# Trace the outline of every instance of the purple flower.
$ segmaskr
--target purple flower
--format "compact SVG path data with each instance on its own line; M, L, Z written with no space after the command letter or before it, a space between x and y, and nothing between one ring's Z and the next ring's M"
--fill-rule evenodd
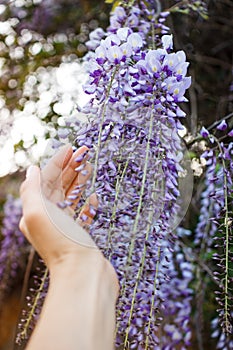
M85 145L89 147L94 166L91 190L86 190L86 197L95 189L101 202L97 217L90 230L91 235L106 257L110 259L118 274L122 290L118 303L117 320L118 335L116 345L129 344L130 348L145 349L146 343L149 348L165 348L171 339L174 346L179 343L185 348L189 342L190 332L188 322L190 311L190 291L187 286L192 276L192 270L183 257L176 262L176 254L171 254L171 250L174 246L173 234L169 233L177 226L177 214L180 208L179 203L181 196L179 184L179 176L184 170L182 164L183 157L182 142L178 135L181 124L178 120L186 115L179 106L179 102L187 101L184 95L191 82L190 78L186 76L188 64L185 55L182 51L172 53L172 36L152 35L151 24L156 31L167 31L162 21L154 23L150 21L156 13L154 7L146 7L144 3L130 7L116 7L110 18L110 26L93 54L87 57L89 78L85 86L85 91L92 94L92 98L82 111L88 115L88 123L81 124L77 121L72 124L76 134L76 146ZM168 318L173 331L163 330L165 336L159 340L155 334L164 327L157 324L158 309L161 313L165 306L166 311L163 316ZM181 277L174 267L180 264L183 273ZM156 49L148 49L148 40L154 42ZM81 208L82 201L77 208L77 214ZM183 299L183 305L176 300Z
M222 120L221 122L217 127L218 130L225 131L227 128L227 124L225 120Z
M209 135L209 131L203 126L200 131L200 133L203 138L207 138Z
M14 284L14 280L16 277L19 270L24 266L27 250L27 243L23 235L19 229L19 223L22 213L21 203L19 199L15 199L9 195L6 202L4 206L4 217L3 221L2 234L3 238L1 242L0 259L0 300L1 302L7 292Z
M29 293L26 297L26 307L22 310L20 319L20 323L18 325L18 332L16 338L16 344L21 345L30 338L32 332L39 318L45 298L48 291L49 281L49 275L48 270L43 262L40 258L36 263L37 263L36 269L37 273L33 277L33 283L30 288Z
M225 146L223 142L219 142L218 147L204 152L203 156L206 160L207 167L205 181L205 189L202 193L201 206L199 220L196 230L195 244L198 245L200 250L199 255L208 252L212 253L212 250L215 249L214 259L217 261L216 268L214 275L219 287L216 296L216 300L219 304L218 311L222 329L226 333L232 333L232 329L230 313L231 307L231 297L229 291L229 287L231 272L228 266L232 258L232 254L229 249L230 239L232 233L232 229L229 221L228 221L233 203L232 198L232 188L233 166L232 168L233 143L231 142ZM221 282L225 280L224 284Z
M127 39L129 35L131 32L130 28L128 27L123 27L125 28L120 28L118 29L116 35L117 33L117 35L120 39L122 41L127 41Z
M135 51L139 49L143 46L143 42L141 37L140 35L136 33L131 33L133 34L130 34L127 40L127 43L131 46L134 51L135 49Z
M119 64L120 63L123 56L123 53L120 47L115 45L110 47L109 48L107 51L107 55L106 55L109 61L115 64Z
M151 73L153 77L154 75L155 74L161 72L162 67L159 59L157 59L155 50L148 52L145 58L145 62L143 59L143 62L142 60L138 62L138 66L139 65L141 61L141 65L144 66L149 73ZM145 64L146 62L146 67L145 66Z
M165 50L169 51L173 49L173 36L171 35L164 35L162 38L162 45Z

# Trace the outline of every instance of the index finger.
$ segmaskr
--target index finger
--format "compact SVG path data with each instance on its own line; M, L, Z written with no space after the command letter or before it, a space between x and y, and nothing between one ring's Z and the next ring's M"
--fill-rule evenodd
M42 172L42 176L43 180L44 181L49 184L50 183L52 184L57 181L57 180L61 175L62 170L65 168L73 154L72 147L69 143L59 149L59 151L48 161L47 165L43 168Z

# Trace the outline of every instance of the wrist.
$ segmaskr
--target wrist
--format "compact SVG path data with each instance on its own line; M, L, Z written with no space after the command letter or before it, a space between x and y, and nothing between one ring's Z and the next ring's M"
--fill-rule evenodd
M102 294L106 294L107 296L112 298L115 304L119 291L119 286L116 272L111 264L98 249L87 249L85 248L83 252L79 250L79 252L75 254L68 254L55 262L49 267L51 284L58 284L66 279L68 285L76 287L80 287L91 286L92 290Z
M37 332L34 336L33 340L39 344L45 344L47 349L54 349L54 342L58 342L60 349L84 349L109 350L113 348L115 330L115 306L118 293L118 284L115 272L111 264L103 256L100 251L96 250L87 250L85 255L79 254L69 254L58 259L49 267L50 271L50 279L49 288L37 328ZM32 342L30 349L37 349ZM66 330L66 334L64 338L64 326Z

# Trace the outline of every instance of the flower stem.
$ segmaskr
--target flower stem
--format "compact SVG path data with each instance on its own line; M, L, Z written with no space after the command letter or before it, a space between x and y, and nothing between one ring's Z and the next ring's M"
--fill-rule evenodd
M144 193L146 180L148 166L149 162L150 142L152 136L153 126L154 117L154 113L153 108L151 111L149 128L148 139L146 147L145 164L144 163L143 175L140 193L139 204L138 202L137 212L133 228L131 244L130 245L128 259L130 264L131 260L135 241L136 237L135 236L137 231L142 205L142 201Z
M228 192L227 179L226 170L227 172L226 164L223 156L221 159L223 167L224 185L224 203L225 215L224 219L225 235L225 267L224 271L225 275L223 281L224 279L224 326L223 330L227 333L231 333L232 331L232 327L231 323L229 319L229 281L229 253L230 255L229 246L230 242L229 241L230 237L229 236L229 225L228 204ZM221 145L217 138L215 136L211 135L214 139L218 146L221 155L224 153Z
M117 177L116 188L114 203L114 205L110 221L111 222L110 225L108 233L108 241L107 239L108 251L112 252L111 251L111 237L113 230L115 226L115 220L117 207L118 201L118 197L120 192L120 188L123 182L124 177L126 172L131 155L131 153L125 163L122 173L120 177L119 176ZM111 252L110 255L108 257L109 261L111 258ZM119 173L120 167L120 166L119 164L118 171Z
M139 203L137 208L137 212L133 228L132 240L130 245L128 258L127 260L127 264L131 264L132 255L135 243L136 235L137 230L142 206L142 200L145 188L146 179L148 166L149 162L150 142L152 136L154 116L154 112L152 108L150 115L150 120L148 138L146 149L145 162L143 171L143 175L140 194ZM151 227L151 222L153 217L153 213L151 210L150 215L151 217L147 226L147 231L145 239L142 257L140 263L140 267L137 274L136 281L133 294L131 305L130 314L126 331L125 339L124 344L124 350L128 342L128 338L131 320L135 301L136 293L138 285L144 265L146 249L145 243L148 239L149 231Z
M18 335L16 341L18 344L23 340L27 339L28 334L27 333L29 329L30 325L35 313L36 308L41 297L41 292L42 294L43 290L48 274L48 268L46 268L46 269L41 280L41 283L39 289L38 289L32 306L30 310L27 318L22 330Z
M130 313L127 326L124 344L125 349L128 342L128 338L131 320L132 318L135 301L138 284L140 280L143 270L145 262L146 252L146 241L147 243L149 237L149 233L151 229L153 217L153 211L150 211L150 213L146 231L146 234L144 242L142 256L140 260L140 265L136 278L131 305ZM156 288L156 283L158 275L159 264L159 260L158 259L156 266L156 273L154 281L154 285ZM160 255L160 247L159 249L159 257ZM150 317L152 312L151 310Z
M156 273L155 273L153 290L154 292L151 301L151 307L150 312L148 325L146 338L145 343L145 350L147 350L149 345L149 338L151 325L153 314L154 305L155 301L155 297L156 285L158 277L159 271L160 258L161 254L161 247L159 244L158 251L158 259L156 265Z
M106 98L104 104L101 109L100 124L98 138L96 150L94 167L93 172L92 182L91 187L91 192L94 192L94 190L97 174L99 157L101 145L101 139L103 127L103 123L104 121L105 115L108 99L112 85L114 79L117 72L119 68L119 65L117 65L111 77L107 90Z

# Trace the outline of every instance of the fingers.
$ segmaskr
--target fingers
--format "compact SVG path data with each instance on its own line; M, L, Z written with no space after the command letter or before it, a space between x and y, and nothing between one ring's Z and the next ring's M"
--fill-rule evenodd
M67 192L66 195L66 200L72 202L71 208L75 209L80 200L84 190L85 190L87 182L91 175L92 171L92 167L90 163L86 161L86 164L83 164L84 166L81 171L77 172L77 175Z
M57 180L61 175L61 171L65 168L69 161L73 153L72 148L70 144L67 144L60 148L58 152L52 157L42 171L42 176L43 180L45 183L52 184L57 181Z
M91 224L98 208L98 199L96 194L94 192L88 199L84 206L83 207L80 213L77 221L82 227L88 229Z
M53 202L58 203L61 208L65 208L68 207L70 215L74 214L73 210L77 205L86 187L86 184L91 175L92 170L92 166L87 160L88 147L84 146L79 149L73 154L71 154L72 150L69 145L68 145L59 150L44 169L43 174L43 179L38 167L34 166L30 167L31 173L21 187L21 194L23 205L27 213L32 213L34 207L35 209L35 199L38 203L36 204L41 206L41 181L43 184L43 191L46 187L47 192L46 197ZM81 212L79 218L80 224L90 225L97 209L98 205L98 201L96 195L94 194L89 197L88 203L86 203ZM21 224L23 230L25 225ZM50 190L49 198L47 197ZM47 173L51 170L51 174ZM62 177L60 175L62 171ZM64 202L64 196L66 199ZM61 181L62 184L58 183Z
M74 170L82 165L84 166L87 159L88 148L86 146L80 147L77 151L73 153L71 145L68 144L60 149L51 159L43 170L42 173L43 186L43 190L47 198L53 202L56 203L64 200L66 192L68 191L71 185L78 175L78 172Z
M88 153L89 149L85 146L81 146L77 151L75 151L67 165L64 169L62 173L62 186L66 195L72 184L76 179L80 172L81 173L86 174L85 165L86 164L88 157Z

